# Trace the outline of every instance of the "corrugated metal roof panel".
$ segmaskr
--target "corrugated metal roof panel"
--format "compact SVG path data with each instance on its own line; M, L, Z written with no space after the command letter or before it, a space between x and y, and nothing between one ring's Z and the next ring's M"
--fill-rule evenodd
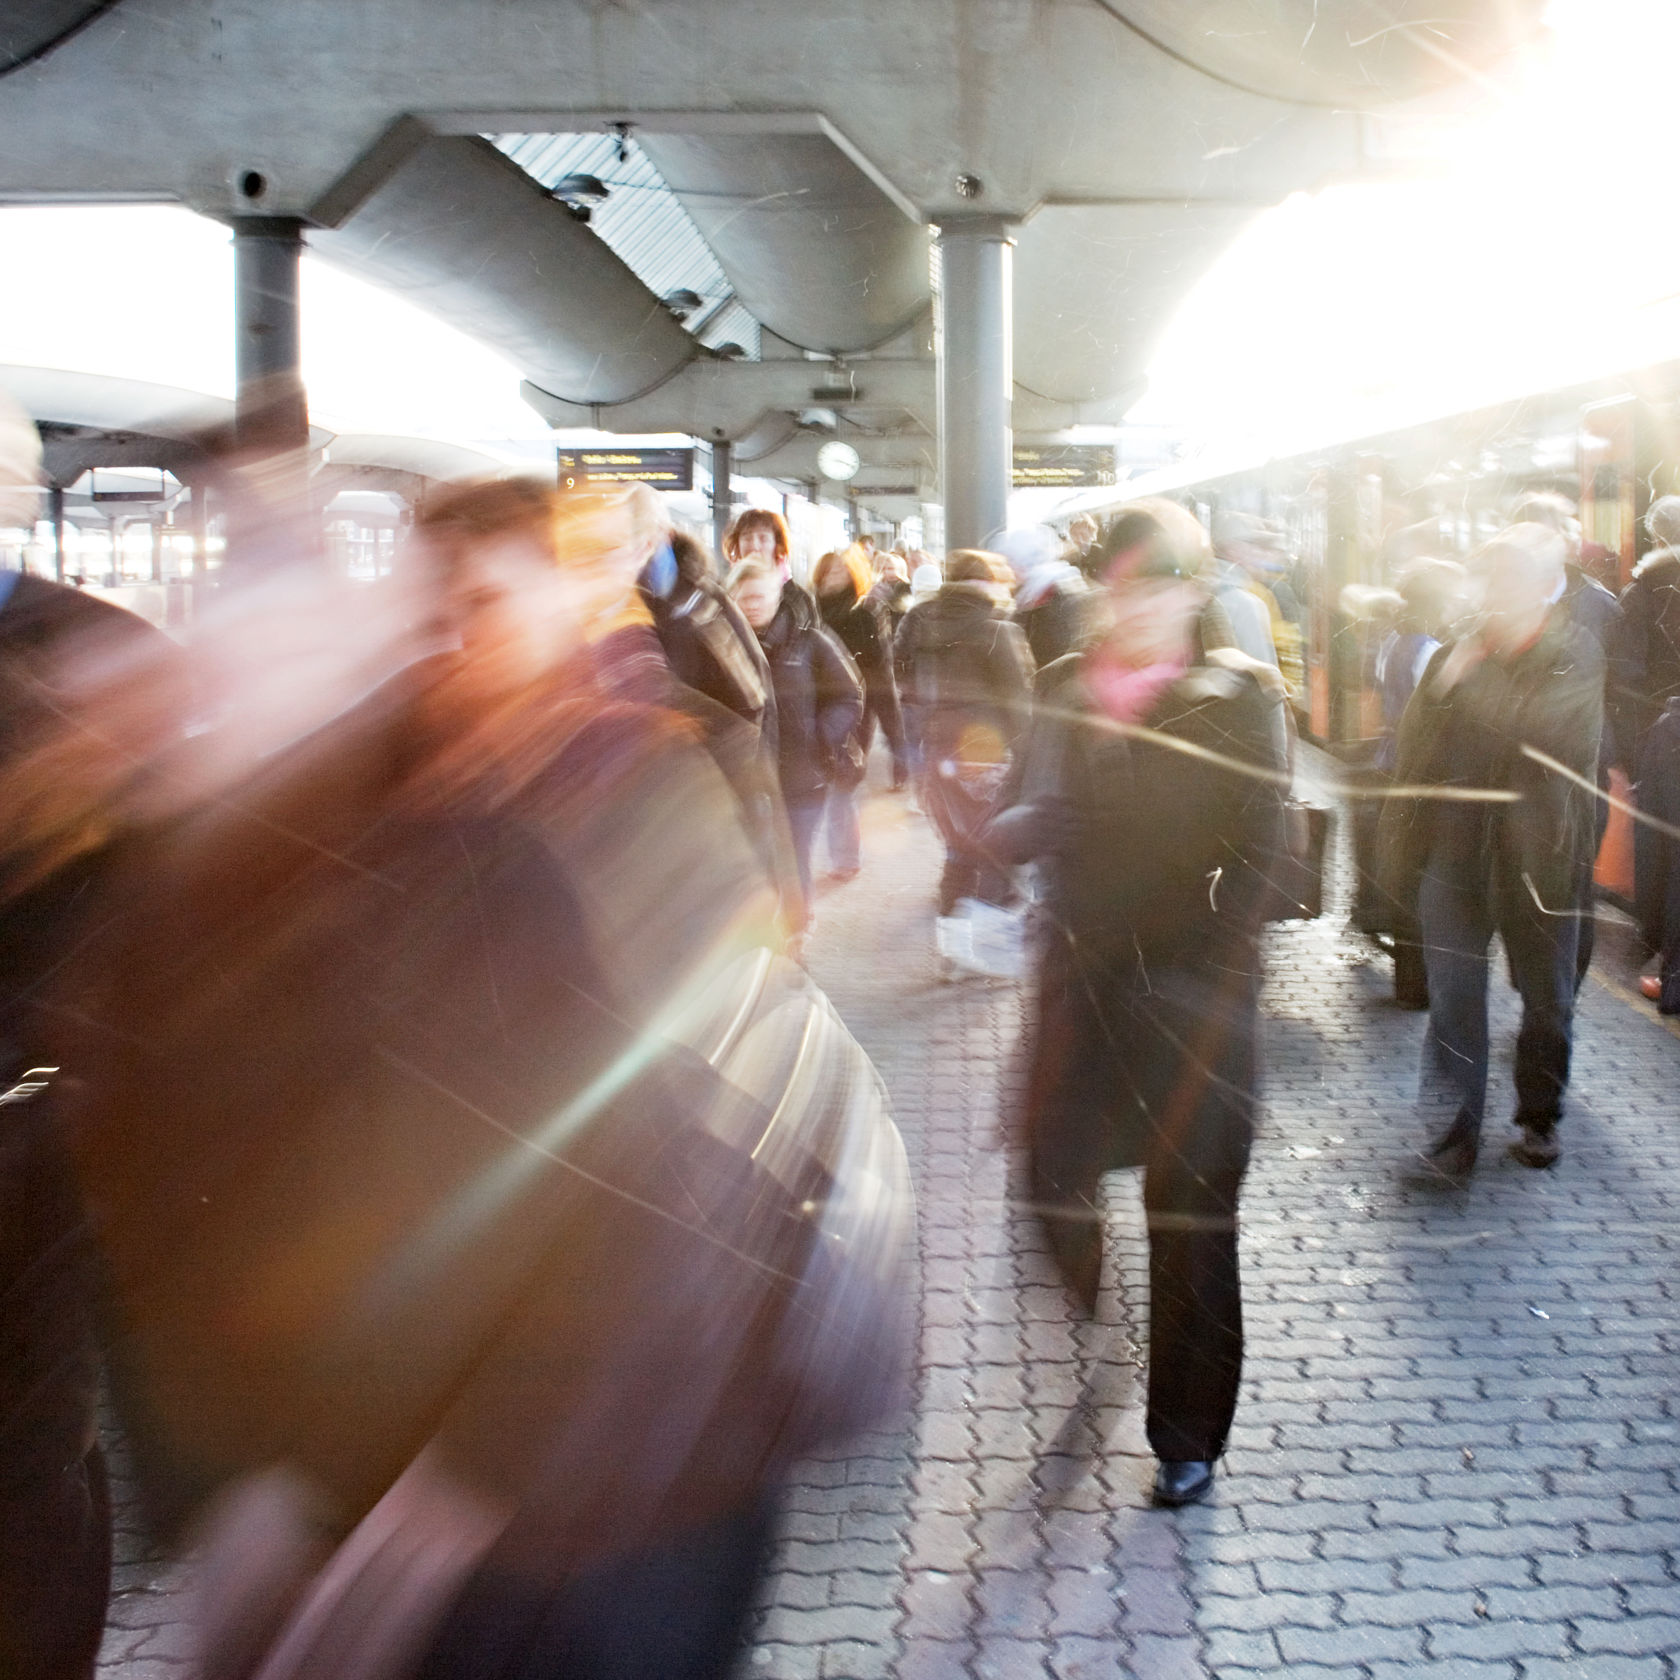
M701 296L702 306L685 324L710 348L730 340L741 345L749 360L760 357L760 324L734 298L733 290L711 250L675 195L632 139L622 145L615 133L583 134L505 134L486 137L546 189L551 190L568 174L590 174L609 188L607 200L593 210L589 226L656 295L664 297L677 290L688 289Z

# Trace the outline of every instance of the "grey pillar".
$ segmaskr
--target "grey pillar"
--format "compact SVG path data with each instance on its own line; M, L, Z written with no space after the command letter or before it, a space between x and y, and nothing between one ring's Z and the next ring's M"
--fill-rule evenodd
M66 577L66 550L65 495L63 486L55 483L49 489L48 495L50 519L53 527L56 581L63 584Z
M301 373L300 264L303 247L301 220L291 217L244 217L234 222L236 306L236 423L240 443L264 449L301 449L307 446L308 427L306 402Z
M711 445L713 547L721 565L727 564L724 552L724 538L730 524L733 508L731 446L726 440L716 440Z
M188 517L192 546L192 573L195 585L200 584L203 579L208 549L208 492L206 482L200 479L190 486Z
M296 554L308 509L308 421L306 396L301 373L300 274L303 223L296 217L236 217L234 224L236 311L236 433L240 452L251 466L238 505L230 511L230 559L260 564Z
M987 537L1006 524L1012 465L1012 225L1000 217L962 215L941 223L939 233L941 290L938 326L941 472L945 510L945 541L948 548L981 546Z

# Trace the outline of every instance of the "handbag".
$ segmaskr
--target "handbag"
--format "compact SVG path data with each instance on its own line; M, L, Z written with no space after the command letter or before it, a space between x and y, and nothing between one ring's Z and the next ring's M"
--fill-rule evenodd
M1316 919L1322 914L1324 863L1330 820L1330 809L1291 796L1284 801L1284 846L1276 858L1266 919L1273 922Z

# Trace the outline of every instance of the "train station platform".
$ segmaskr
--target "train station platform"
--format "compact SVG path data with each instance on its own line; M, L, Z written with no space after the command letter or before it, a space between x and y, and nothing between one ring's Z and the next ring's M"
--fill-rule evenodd
M1071 1315L1028 1212L999 1114L1015 1086L1024 989L1003 982L941 982L933 946L934 835L900 798L877 797L866 810L864 873L821 900L810 965L882 1071L909 1149L920 1198L919 1369L914 1412L903 1426L801 1470L742 1672L770 1680L1242 1679L1379 1680L1427 1672L1436 1680L1673 1680L1680 1654L1680 1037L1639 999L1610 938L1581 997L1574 1082L1557 1169L1534 1173L1504 1157L1496 1123L1469 1189L1421 1189L1404 1176L1404 1158L1421 1140L1411 1105L1424 1020L1391 1004L1385 961L1353 934L1335 897L1321 920L1270 932L1264 1122L1243 1205L1248 1362L1233 1441L1209 1504L1177 1512L1152 1511L1141 1417L1145 1245L1135 1175L1112 1180L1108 1282L1097 1323ZM103 1680L162 1680L181 1666L182 1632L169 1584L124 1530ZM1494 1117L1506 1101L1515 998L1496 987Z

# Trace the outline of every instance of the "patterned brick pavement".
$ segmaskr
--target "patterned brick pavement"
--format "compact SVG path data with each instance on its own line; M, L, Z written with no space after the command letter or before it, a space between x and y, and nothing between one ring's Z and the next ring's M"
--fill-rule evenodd
M1421 1140L1411 1111L1423 1021L1388 1002L1385 964L1331 914L1269 935L1264 1125L1243 1207L1249 1362L1233 1442L1212 1503L1176 1514L1150 1510L1141 1407L1145 1248L1135 1174L1112 1181L1110 1285L1096 1325L1071 1316L1017 1190L1021 1165L999 1133L1023 1002L1018 988L936 980L929 896L936 850L923 826L878 803L865 875L824 903L811 966L882 1069L908 1143L921 1197L921 1371L914 1420L903 1432L812 1468L795 1489L751 1664L764 1677L1198 1680L1286 1672L1295 1680L1380 1680L1427 1670L1440 1680L1658 1680L1680 1669L1680 1041L1644 1006L1632 1005L1612 948L1581 1001L1575 1081L1561 1166L1541 1175L1506 1160L1498 1127L1468 1192L1422 1190L1403 1180L1399 1158ZM1502 987L1496 1000L1496 1053L1508 1069L1516 1010Z
M1524 1171L1491 1146L1468 1192L1422 1191L1401 1181L1398 1157L1419 1141L1410 1110L1422 1022L1387 1003L1384 969L1335 915L1270 936L1265 1123L1243 1206L1249 1361L1232 1447L1211 1504L1176 1514L1151 1511L1140 1412L1144 1245L1135 1181L1113 1181L1109 1281L1099 1323L1071 1317L1016 1190L1019 1166L999 1131L1000 1098L1012 1091L1023 998L1015 986L937 981L929 904L937 850L924 824L886 798L869 807L864 875L824 900L811 965L883 1072L909 1147L920 1196L921 1361L915 1412L903 1427L805 1469L794 1488L746 1672L755 1678L1200 1680L1285 1672L1294 1680L1381 1680L1428 1671L1433 1680L1671 1680L1680 1666L1680 1041L1628 993L1615 965L1583 994L1565 1160L1549 1175ZM171 1595L128 1535L103 1672L108 1680L163 1680L179 1664ZM1495 1042L1508 1065L1515 1010L1500 990Z

